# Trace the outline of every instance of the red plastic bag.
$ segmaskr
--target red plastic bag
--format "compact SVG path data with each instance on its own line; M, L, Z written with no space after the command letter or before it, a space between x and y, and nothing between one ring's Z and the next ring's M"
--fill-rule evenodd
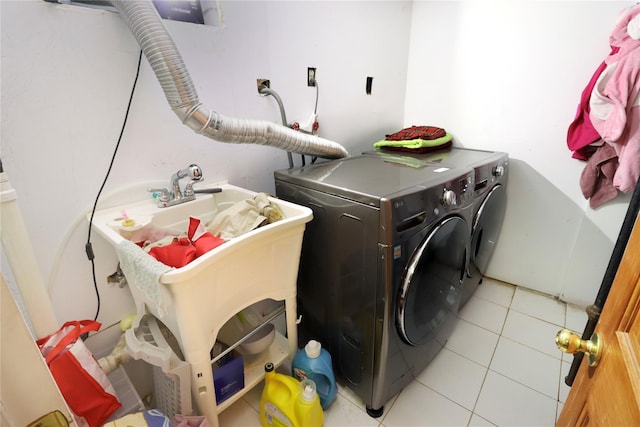
M100 330L101 324L91 320L66 322L57 332L36 341L55 380L68 406L75 415L84 419L77 420L79 425L87 425L91 427L100 427L121 405L116 396L115 391L107 376L101 368L94 356L79 337L87 332Z

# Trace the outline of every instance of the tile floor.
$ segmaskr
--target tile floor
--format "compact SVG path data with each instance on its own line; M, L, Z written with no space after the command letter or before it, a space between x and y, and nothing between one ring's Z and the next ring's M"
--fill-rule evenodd
M366 414L363 402L347 388L340 385L337 399L325 413L325 426L377 426L381 427L408 426L553 426L570 389L563 383L573 357L564 355L555 346L555 335L562 326L582 332L587 320L584 310L528 290L486 278L474 295L460 312L457 326L445 347L420 375L386 405L383 416L375 420ZM262 387L260 384L220 415L221 427L246 427L259 426L259 402Z

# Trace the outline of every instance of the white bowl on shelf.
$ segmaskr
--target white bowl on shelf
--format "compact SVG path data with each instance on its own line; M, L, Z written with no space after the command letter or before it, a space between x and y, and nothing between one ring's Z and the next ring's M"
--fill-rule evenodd
M239 346L242 352L246 354L258 354L268 349L273 342L276 334L275 327L271 322L262 327Z

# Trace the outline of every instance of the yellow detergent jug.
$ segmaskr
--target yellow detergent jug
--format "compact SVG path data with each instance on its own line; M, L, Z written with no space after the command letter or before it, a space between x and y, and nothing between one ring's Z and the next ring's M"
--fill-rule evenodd
M323 412L314 382L308 379L301 382L290 376L274 372L274 365L268 362L265 366L265 383L260 402L260 420L263 427L273 426L278 427L322 427L324 420Z

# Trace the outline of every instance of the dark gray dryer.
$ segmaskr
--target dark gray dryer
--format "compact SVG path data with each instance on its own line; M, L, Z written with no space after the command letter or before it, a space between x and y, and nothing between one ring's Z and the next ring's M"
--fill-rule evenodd
M508 178L508 153L459 148L451 148L423 154L413 154L405 152L394 152L379 150L364 153L388 161L402 162L406 164L412 163L416 167L426 164L443 166L449 168L473 168L475 180L474 189L474 204L471 234L471 250L469 267L463 285L461 306L465 304L482 282L497 242L502 226L506 209L506 189Z
M360 156L274 172L276 193L279 198L312 208L314 217L304 232L298 280L298 309L303 318L299 328L299 343L316 338L331 353L336 373L365 403L371 416L379 416L385 404L427 366L446 342L455 325L461 297L461 289L468 263L473 202L474 173L472 168L452 168L427 164L415 167L370 156Z

